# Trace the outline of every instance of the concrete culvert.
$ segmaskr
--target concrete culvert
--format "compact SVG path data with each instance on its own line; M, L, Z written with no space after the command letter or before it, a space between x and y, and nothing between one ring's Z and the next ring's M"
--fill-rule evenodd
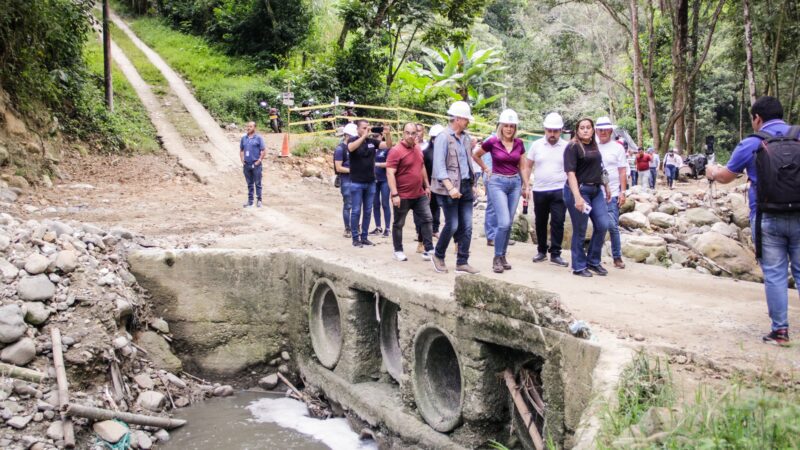
M437 327L427 326L419 330L414 339L414 366L412 382L416 403L420 413L427 423L438 432L447 432L452 430L460 424L463 399L461 368L456 351L447 335Z
M309 314L309 329L313 348L318 359L323 366L329 369L335 368L341 354L342 340L342 329L341 316L337 297L329 280L325 279L319 279L312 290Z
M382 299L380 314L380 348L386 370L395 380L399 382L403 372L402 355L399 340L398 318L399 306L395 303Z

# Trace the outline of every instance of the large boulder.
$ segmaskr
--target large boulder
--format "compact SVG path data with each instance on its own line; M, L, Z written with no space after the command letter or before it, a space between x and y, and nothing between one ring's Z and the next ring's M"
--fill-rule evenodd
M635 200L629 197L627 197L624 203L620 207L620 214L631 212L635 209L636 204Z
M138 397L136 403L143 408L155 412L159 412L163 408L166 399L164 395L159 392L155 391L143 391Z
M677 219L673 216L669 214L660 212L651 212L647 217L651 225L664 229L668 228L673 227L677 224Z
M661 203L657 209L658 212L667 214L674 215L678 213L679 209L678 205L677 205L671 201L667 201L662 203Z
M750 227L750 210L748 206L735 206L731 214L731 219L734 224L740 228L744 229L745 228Z
M6 344L15 342L24 335L27 328L24 319L24 314L21 308L14 304L13 304L0 307L0 343Z
M619 218L619 224L624 227L632 229L642 228L644 229L648 228L650 224L647 217L643 213L636 211L628 213L622 214Z
M761 270L753 254L736 241L728 237L713 231L695 235L687 240L692 247L706 257L710 259L716 264L730 272L733 277L751 281L763 281L763 276Z
M632 235L622 234L622 252L625 257L632 259L637 262L644 262L649 259L662 260L667 254L667 250L666 241L661 237L653 235Z
M706 225L712 225L717 222L721 222L721 219L713 213L710 209L706 208L693 208L686 211L684 216L690 223L699 227Z
M51 313L50 309L40 302L28 302L24 304L25 315L24 318L27 323L36 326L40 325L47 321Z
M49 280L47 276L43 274L39 274L31 277L22 278L19 282L17 289L18 294L21 299L27 301L43 301L52 298L56 290L55 285Z
M78 256L77 252L70 250L65 250L59 252L56 257L55 266L60 270L65 273L69 273L73 271L77 268L78 264Z
M4 348L0 353L0 360L13 365L21 366L25 366L35 358L36 352L36 347L34 341L26 336L13 344Z
M45 272L50 262L48 258L38 253L33 253L26 258L24 267L25 271L31 275L35 275L40 274Z
M2 276L3 281L8 283L12 281L16 278L19 273L19 269L4 258L0 257L0 276Z
M180 372L182 369L182 362L172 352L168 343L162 336L155 332L149 331L137 333L137 344L144 349L156 368L166 370L170 372Z
M564 233L562 241L562 249L569 250L571 246L572 232L572 223L568 213L565 218L564 227ZM585 240L587 243L591 238L593 231L593 226L590 219L587 225L587 230ZM530 226L529 233L532 243L537 245L538 241L534 226ZM550 227L548 222L547 238L549 243L550 235ZM530 220L531 224L535 223L535 218L533 215Z
M645 202L637 202L634 209L634 212L638 212L646 216L651 212L655 210L655 207L653 203Z

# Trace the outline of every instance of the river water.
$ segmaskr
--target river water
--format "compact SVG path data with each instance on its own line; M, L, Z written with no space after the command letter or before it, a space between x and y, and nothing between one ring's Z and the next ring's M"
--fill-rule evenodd
M376 450L377 446L372 440L361 441L343 418L320 420L309 417L305 404L279 394L243 391L232 397L210 399L192 406L178 410L176 418L188 420L187 425L170 433L171 438L162 448L172 450L197 450L220 449L239 450L278 449L317 450Z

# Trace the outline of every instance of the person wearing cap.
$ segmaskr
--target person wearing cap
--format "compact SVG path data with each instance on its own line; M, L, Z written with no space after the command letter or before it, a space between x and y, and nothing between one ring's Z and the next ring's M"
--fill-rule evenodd
M645 187L649 187L650 183L650 164L652 157L650 154L652 147L648 149L647 153L645 152L643 147L639 147L638 153L635 157L637 174L638 185Z
M436 244L432 262L436 273L444 273L448 271L445 262L445 256L450 240L454 238L457 248L456 273L475 274L480 272L468 264L470 245L472 236L473 190L474 176L471 163L472 140L466 130L472 118L470 105L463 101L455 101L448 110L449 123L447 128L441 132L434 143L433 170L431 189L437 196L438 201L444 213L445 222Z
M563 120L560 114L554 112L547 115L543 123L545 137L533 142L527 155L527 164L526 173L530 174L533 170L533 182L532 191L534 207L535 230L537 239L537 254L533 258L533 262L545 261L549 250L551 263L564 267L568 265L561 257L566 209L563 196L564 186L567 180L567 176L564 170L564 152L567 146L567 142L561 138L563 127ZM550 244L548 247L548 220L550 228Z
M649 183L650 189L655 189L657 178L658 173L658 169L660 165L660 158L659 153L655 152L653 148L649 148L648 152L652 158L649 164L650 179Z
M392 238L394 250L393 256L395 260L406 261L407 257L403 251L402 234L407 213L411 210L424 246L423 259L429 260L433 251L431 222L432 218L429 203L430 191L429 180L425 168L423 155L417 142L417 126L413 123L408 123L404 126L402 140L390 150L387 162L387 177L394 213L394 221L392 225Z
M340 191L343 203L342 214L344 225L344 237L351 237L350 220L351 208L349 154L347 147L348 140L358 135L357 128L354 123L349 123L343 127L343 136L342 140L337 146L334 151L334 161L335 171L340 180Z
M383 127L383 133L384 141L378 140L380 135L371 133L369 122L359 118L355 123L357 130L358 136L349 139L347 145L350 162L350 181L351 209L350 220L352 243L354 247L372 246L376 244L368 240L368 231L376 187L375 178L375 157L378 150L387 148L392 145L391 131L390 127Z
M527 192L529 177L525 175L527 167L522 156L525 152L523 141L516 137L519 121L517 113L510 109L506 109L499 115L497 134L486 139L473 155L473 160L483 171L488 181L487 190L487 197L494 207L497 224L494 246L495 253L491 269L496 273L501 273L512 268L507 259L506 254L510 236L511 226L522 192ZM485 154L489 154L492 161L492 168L487 167L482 158Z
M611 200L608 204L608 212L609 218L608 229L611 240L611 247L614 266L619 269L624 269L625 265L622 259L619 225L619 208L625 203L625 193L627 186L627 162L626 153L622 145L612 139L613 125L609 117L604 116L597 119L596 125L597 143L602 156L603 165L608 174L609 183L607 187L610 192Z
M674 189L674 182L678 175L679 168L683 165L683 161L677 150L671 147L665 156L664 161L664 171L666 175L668 186L670 190Z
M603 277L609 273L601 264L601 254L609 219L607 205L611 198L608 190L603 189L603 168L602 157L595 139L594 122L588 118L583 118L577 122L575 136L570 142L564 152L564 168L567 174L568 183L564 190L564 199L569 211L573 231L571 243L572 267L574 276L591 277L593 272ZM584 248L585 235L590 218L594 226L587 254Z

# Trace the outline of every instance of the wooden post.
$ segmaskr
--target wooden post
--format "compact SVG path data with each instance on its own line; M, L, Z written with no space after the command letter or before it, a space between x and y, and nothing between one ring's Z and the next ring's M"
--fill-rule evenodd
M165 417L152 416L115 411L101 408L90 407L74 404L68 404L64 409L67 416L74 416L88 418L97 421L118 419L127 423L137 425L168 429L172 429L186 425L186 420L176 419Z
M65 447L70 448L75 448L75 440L73 427L71 419L63 413L63 409L69 404L68 393L68 385L62 351L62 343L60 330L56 327L51 329L53 358L58 390L59 404L62 411L62 424Z
M513 373L510 369L506 369L503 374L506 384L515 405L529 433L534 445L537 450L544 450L544 442L533 421L531 413L520 394L518 387L515 381Z
M113 112L114 108L113 103L113 92L111 62L111 39L109 27L109 0L103 0L103 5L102 9L103 13L102 19L103 33L104 74L105 88L105 99L106 105L109 111Z

